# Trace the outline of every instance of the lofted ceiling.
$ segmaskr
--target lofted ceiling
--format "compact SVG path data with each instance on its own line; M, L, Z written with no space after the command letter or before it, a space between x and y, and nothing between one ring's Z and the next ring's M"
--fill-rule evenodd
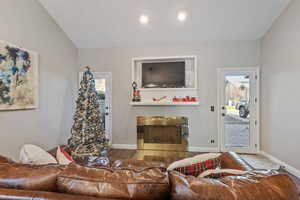
M290 0L39 0L49 13L65 32L78 48L96 48L153 45L168 45L191 44L199 42L215 40L256 40L263 36L268 30L276 19L287 6ZM186 21L180 23L177 19L177 13L181 11L185 11L187 15ZM142 25L139 21L139 17L143 14L149 16L149 23Z

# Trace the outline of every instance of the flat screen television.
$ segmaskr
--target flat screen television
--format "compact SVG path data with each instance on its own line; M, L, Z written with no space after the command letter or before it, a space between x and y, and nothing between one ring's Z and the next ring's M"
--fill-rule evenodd
M184 88L185 86L185 62L183 61L180 61L176 62L162 62L146 63L142 63L142 87L145 88Z

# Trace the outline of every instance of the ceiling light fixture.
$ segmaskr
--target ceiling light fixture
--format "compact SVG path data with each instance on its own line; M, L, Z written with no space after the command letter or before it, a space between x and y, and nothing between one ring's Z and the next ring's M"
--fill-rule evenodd
M148 24L149 20L148 16L146 15L141 15L140 18L140 23L143 24Z
M184 12L179 12L177 16L178 20L181 22L185 21L186 19L186 13Z

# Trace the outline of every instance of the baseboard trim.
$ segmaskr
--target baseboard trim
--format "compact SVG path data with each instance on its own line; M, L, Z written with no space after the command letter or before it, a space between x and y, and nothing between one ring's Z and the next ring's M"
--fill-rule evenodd
M127 149L136 150L137 149L137 145L131 144L112 144L112 148L115 149Z
M218 152L218 148L216 147L217 148L211 147L189 147L188 150L190 152Z
M277 158L270 154L263 151L261 151L260 154L266 157L272 161L280 165L281 166L282 166L290 173L299 178L300 178L300 170L299 170L295 168L290 165L289 165L283 161Z

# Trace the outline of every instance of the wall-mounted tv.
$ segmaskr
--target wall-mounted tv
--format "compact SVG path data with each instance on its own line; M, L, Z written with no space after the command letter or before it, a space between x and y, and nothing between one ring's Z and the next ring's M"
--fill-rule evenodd
M145 88L184 88L185 86L185 62L183 61L180 61L176 62L160 62L146 63L142 63L142 87Z

